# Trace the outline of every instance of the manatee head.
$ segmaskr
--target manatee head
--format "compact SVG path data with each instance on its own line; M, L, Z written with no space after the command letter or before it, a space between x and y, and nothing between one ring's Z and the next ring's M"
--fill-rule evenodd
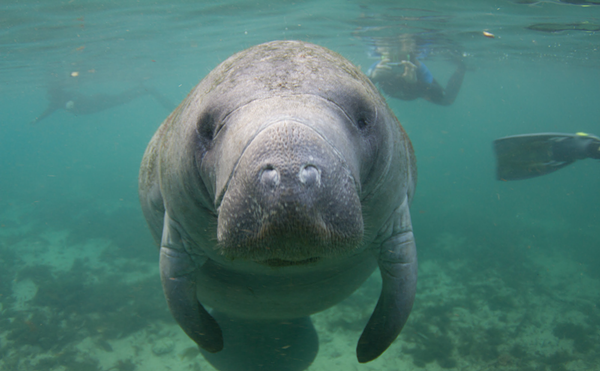
M216 215L216 249L219 254L232 259L248 259L259 263L276 266L312 263L324 258L352 254L361 246L365 233L362 204L380 183L386 172L393 146L390 125L399 125L376 89L360 71L343 57L319 46L295 41L260 45L232 56L209 74L196 88L182 105L179 114L188 117L190 135L185 134L182 138L193 138L189 145L199 177L198 189L206 206Z
M321 257L347 253L359 246L363 236L363 224L360 197L360 179L343 155L343 146L351 146L349 138L329 139L320 126L324 124L336 126L348 125L341 117L334 117L322 112L322 116L329 116L327 122L317 122L318 118L299 110L281 115L271 116L272 121L260 128L250 137L241 136L234 130L224 133L227 141L221 151L230 151L229 144L241 145L241 155L228 174L223 174L224 178L216 181L220 185L216 197L218 212L217 239L224 254L233 257L246 257L273 265L311 262ZM327 106L315 105L312 111L332 109ZM273 103L263 100L258 106Z

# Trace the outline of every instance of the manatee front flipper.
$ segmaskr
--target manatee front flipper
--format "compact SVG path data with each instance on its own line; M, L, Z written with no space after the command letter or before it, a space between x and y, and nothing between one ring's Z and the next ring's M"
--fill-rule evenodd
M392 236L382 243L379 253L378 261L382 280L382 290L376 307L359 340L357 347L357 358L360 363L365 363L373 360L382 354L397 337L407 320L413 305L416 291L417 275L417 259L416 250L408 206L408 201L406 201L396 210Z
M221 352L213 354L200 350L204 357L219 371L299 371L306 370L312 363L318 352L318 337L310 318L306 317L288 320L249 320L233 318L223 313L213 311L212 314L223 328L224 342L224 348Z
M171 313L185 333L202 348L211 353L218 352L223 349L223 336L219 326L215 320L198 301L196 293L195 272L198 267L185 250L181 237L173 221L165 214L160 254L160 270L163 289Z

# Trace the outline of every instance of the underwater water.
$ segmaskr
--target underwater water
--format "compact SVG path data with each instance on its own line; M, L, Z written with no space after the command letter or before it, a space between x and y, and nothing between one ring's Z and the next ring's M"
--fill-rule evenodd
M320 351L310 370L600 370L600 167L596 160L584 159L554 173L522 181L496 181L492 140L503 136L543 132L600 134L600 3L596 1L415 1L143 1L27 1L0 4L0 276L0 370L214 370L172 319L163 296L158 269L158 252L141 212L137 193L139 164L149 140L165 117L211 69L237 51L271 40L296 39L316 43L340 53L365 71L378 59L372 47L380 42L392 47L400 35L414 35L422 42L422 61L443 86L456 68L453 61L459 56L468 68L459 95L451 106L439 106L422 99L403 101L386 96L388 103L411 138L416 153L419 178L411 212L420 263L417 296L411 316L399 337L383 355L369 364L357 363L355 345L378 297L380 281L377 272L348 300L312 317L320 339Z

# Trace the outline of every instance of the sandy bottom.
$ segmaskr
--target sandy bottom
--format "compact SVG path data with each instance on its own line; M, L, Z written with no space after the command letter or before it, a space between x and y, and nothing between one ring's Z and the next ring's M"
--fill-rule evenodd
M467 237L442 233L434 246L427 246L439 259L421 259L417 300L408 324L395 342L379 359L364 365L357 364L355 353L356 343L377 299L380 284L377 272L352 296L337 306L312 317L320 338L320 351L310 370L476 370L600 370L600 310L600 283L596 276L588 274L584 265L573 261L559 248L544 248L525 241L502 252L488 253L479 246L470 246ZM127 253L111 239L74 237L74 231L40 227L25 223L23 216L13 211L2 216L0 232L0 370L105 370L131 371L136 370L214 370L170 317L161 290L157 264L150 254L140 261L135 252Z

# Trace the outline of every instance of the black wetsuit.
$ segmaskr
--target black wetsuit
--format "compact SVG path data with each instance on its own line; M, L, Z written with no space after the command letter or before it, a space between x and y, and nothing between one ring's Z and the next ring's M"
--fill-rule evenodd
M378 85L383 92L394 98L404 100L413 100L418 98L422 98L439 105L451 105L456 98L462 84L466 69L463 63L460 63L457 69L450 78L445 89L432 77L429 71L423 63L419 63L417 74L417 81L413 83L407 81L402 75L398 73L378 78L372 78L372 81Z

